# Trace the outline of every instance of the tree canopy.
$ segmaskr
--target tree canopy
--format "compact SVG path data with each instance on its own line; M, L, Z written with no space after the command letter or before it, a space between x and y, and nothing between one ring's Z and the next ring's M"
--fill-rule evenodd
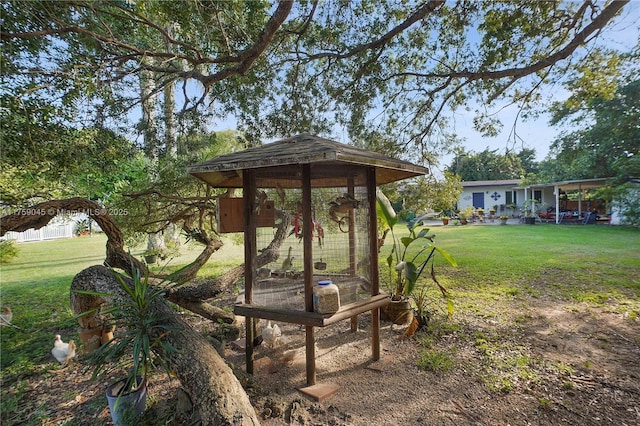
M446 169L448 172L458 174L463 181L518 179L526 174L535 172L537 166L533 159L535 156L535 151L531 149L524 149L517 154L509 152L501 154L496 150L490 150L487 148L483 151L478 153L472 152L466 152L462 149L458 149L451 163Z
M583 107L574 109L567 108L567 104L574 101L573 97L555 110L554 122L572 121L578 126L569 131L565 132L552 143L549 157L542 163L543 173L541 179L554 180L585 178L615 177L618 183L622 183L631 178L640 176L640 80L636 79L618 87L611 95L601 94L583 100Z
M497 124L487 113L499 100L516 103L525 108L536 103L539 86L557 80L570 68L594 55L581 47L593 41L628 1L537 2L415 1L291 1L212 1L166 2L153 0L96 2L84 1L20 1L3 3L3 66L9 77L6 89L25 97L56 100L58 106L83 105L83 114L109 116L121 122L127 109L160 95L166 87L178 88L176 111L183 117L198 110L197 116L233 114L251 141L305 131L331 133L338 126L346 129L352 141L364 138L372 128L390 136L403 150L427 159L447 141L450 112L463 107L475 109L477 129L491 133ZM141 79L152 83L143 94L137 89Z

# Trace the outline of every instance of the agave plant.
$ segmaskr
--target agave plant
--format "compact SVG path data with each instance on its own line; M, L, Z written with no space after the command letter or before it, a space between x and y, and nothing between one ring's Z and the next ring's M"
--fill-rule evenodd
M167 354L176 350L164 338L168 333L173 331L153 309L154 303L163 298L167 289L178 284L171 281L171 276L161 282L152 283L147 273L143 274L132 264L131 279L126 278L115 271L111 270L123 294L113 294L85 291L77 291L77 293L87 294L113 300L112 306L102 311L101 314L111 316L119 331L115 337L97 350L93 356L95 362L94 377L100 376L113 370L124 367L128 372L124 386L120 392L124 394L146 384L146 376L155 366L161 366L169 374ZM80 315L90 314L90 310ZM138 377L144 379L139 382Z

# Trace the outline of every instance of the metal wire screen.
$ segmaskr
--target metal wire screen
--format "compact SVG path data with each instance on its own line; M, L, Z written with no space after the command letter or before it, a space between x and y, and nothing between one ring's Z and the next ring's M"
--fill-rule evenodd
M366 187L353 187L351 194L347 188L315 188L311 190L313 229L304 229L304 222L302 214L302 191L298 189L258 189L269 200L273 200L275 209L285 212L290 217L290 223L277 260L258 269L258 284L253 287L253 304L297 310L304 310L304 296L303 267L304 263L303 236L305 232L313 232L312 258L314 282L328 279L338 286L340 292L341 306L370 297L369 222L370 218ZM257 231L257 247L259 251L267 247L274 238L275 228L259 227Z

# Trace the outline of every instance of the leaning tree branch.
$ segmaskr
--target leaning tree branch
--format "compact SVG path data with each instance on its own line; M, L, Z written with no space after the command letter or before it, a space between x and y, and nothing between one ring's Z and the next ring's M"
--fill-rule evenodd
M148 267L125 250L123 233L101 205L87 199L78 197L69 199L45 201L27 209L22 209L0 218L0 237L10 231L21 232L32 228L39 229L49 223L56 215L66 213L84 213L91 217L107 235L106 254L105 265L120 269L128 273L135 267L144 274L148 273ZM232 323L235 317L231 314L205 302L228 290L244 273L244 264L235 267L213 280L198 284L186 283L196 277L199 270L222 245L219 240L208 236L202 228L192 228L195 217L184 219L183 229L191 235L198 234L198 241L204 244L204 248L194 261L171 276L171 280L182 285L167 290L166 298L177 305L211 320ZM285 239L290 225L290 217L288 213L278 210L276 214L279 221L273 240L257 257L257 266L261 267L278 259L281 245ZM149 274L152 278L160 280L166 277Z
M93 219L107 235L106 254L105 264L127 271L131 271L133 266L146 274L147 266L124 250L124 235L105 208L97 203L85 198L77 197L67 199L46 201L35 205L27 209L21 209L13 213L0 218L0 236L4 236L8 231L22 232L32 228L39 229L47 225L56 215L71 213L84 213Z
M578 32L566 46L554 53L532 64L522 67L515 67L492 71L474 71L466 70L443 73L425 73L407 72L394 74L390 77L410 76L420 78L444 78L465 79L470 82L480 80L497 80L508 77L521 78L535 73L553 65L569 57L579 47L585 44L588 38L602 30L610 20L614 18L618 12L631 0L616 0L612 2L595 18L582 30Z
M81 197L67 199L46 201L35 205L27 209L21 209L13 213L0 218L0 236L4 235L9 231L21 232L32 228L39 229L47 225L56 215L71 213L85 213L94 220L107 236L105 264L129 273L133 267L154 278L164 278L159 276L149 273L147 266L129 253L124 248L124 235L106 209L97 203ZM199 270L208 260L215 251L222 247L222 243L218 240L208 237L204 231L200 231L198 240L206 246L193 262L171 277L176 283L184 283L194 278ZM188 228L187 231L194 231Z

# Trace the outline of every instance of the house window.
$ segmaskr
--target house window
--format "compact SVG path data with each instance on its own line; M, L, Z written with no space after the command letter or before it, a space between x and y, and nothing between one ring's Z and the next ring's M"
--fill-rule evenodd
M516 198L517 193L514 191L506 191L505 194L505 201L506 205L513 204L517 204L517 196Z
M534 199L538 201L540 204L542 201L542 191L540 190L535 190L534 193Z

